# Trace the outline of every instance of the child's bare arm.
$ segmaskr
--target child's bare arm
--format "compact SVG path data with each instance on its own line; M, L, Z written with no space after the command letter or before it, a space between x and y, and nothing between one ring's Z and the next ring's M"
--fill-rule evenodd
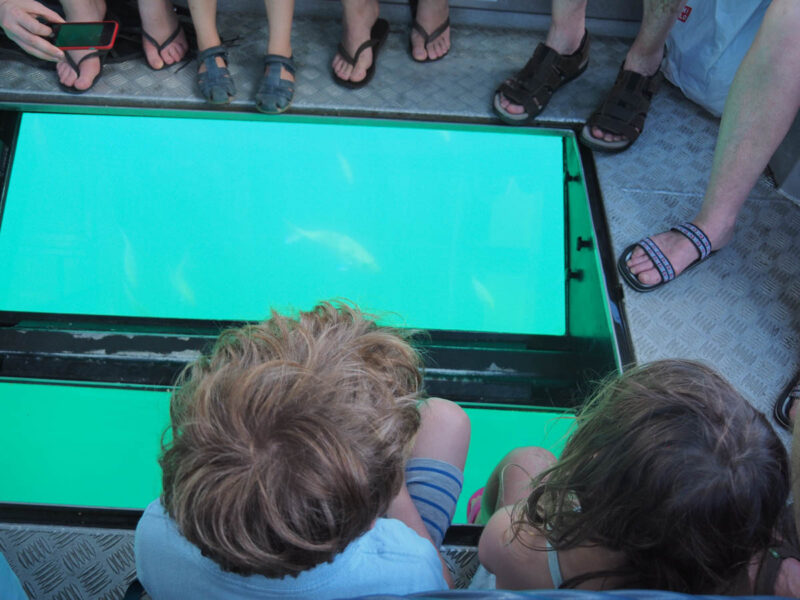
M410 496L405 483L400 492L395 498L389 507L386 516L401 521L421 536L435 545L422 520ZM435 548L441 562L443 575L449 587L453 588L453 582L449 569L441 555L439 548Z
M497 589L543 589L552 588L545 553L531 548L544 543L540 536L526 531L521 531L519 537L514 537L511 528L513 520L513 506L504 506L494 513L485 527L480 539L478 548L480 562L487 570L495 575Z

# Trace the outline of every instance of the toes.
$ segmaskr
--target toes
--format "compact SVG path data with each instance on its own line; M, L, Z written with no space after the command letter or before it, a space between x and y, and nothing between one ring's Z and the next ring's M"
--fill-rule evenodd
M81 65L81 71L80 76L75 79L73 86L74 87L79 90L86 90L93 84L100 71L100 65L99 60L88 60Z
M68 64L64 63L59 63L57 66L57 71L59 80L62 84L66 86L71 87L77 78L77 74L75 72Z
M165 62L164 62L154 46L148 42L144 42L143 46L147 62L154 69L160 69L164 67Z
M425 48L422 38L418 34L414 33L412 35L412 53L413 57L417 60L423 61L429 58L429 55Z

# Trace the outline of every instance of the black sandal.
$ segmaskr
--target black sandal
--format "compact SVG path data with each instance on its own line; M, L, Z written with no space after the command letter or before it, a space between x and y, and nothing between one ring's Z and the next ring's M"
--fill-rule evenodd
M587 30L578 49L572 54L562 55L543 43L539 44L525 66L517 73L498 87L494 96L494 110L504 122L514 125L529 124L544 109L555 91L562 86L582 74L588 66L590 45ZM500 103L501 95L513 103L524 107L525 112L518 114L508 112Z
M800 398L800 376L794 379L779 397L774 406L773 414L775 419L779 426L788 431L793 431L793 425L790 416L790 411L794 402Z
M216 62L216 57L221 56L227 65L228 59L227 52L224 46L218 45L204 50L198 54L197 59L199 64L205 65L206 71L197 73L197 82L203 97L212 104L222 104L229 103L236 93L235 86L227 66L219 67Z
M585 144L594 149L609 152L621 152L630 147L643 131L646 117L652 100L660 86L663 77L659 71L650 77L624 69L624 62L618 73L616 80L604 102L591 116L581 131L581 139ZM592 136L591 130L595 127L615 135L623 136L625 140L609 141Z
M271 114L281 113L288 109L293 99L295 88L294 82L281 78L281 69L285 68L291 75L295 75L295 65L292 57L287 57L268 53L264 58L264 68L269 67L269 71L262 79L255 96L256 108L261 112Z

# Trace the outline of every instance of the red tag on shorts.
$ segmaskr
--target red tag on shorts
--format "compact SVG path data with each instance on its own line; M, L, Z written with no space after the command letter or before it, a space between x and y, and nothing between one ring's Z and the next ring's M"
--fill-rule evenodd
M691 14L692 10L691 6L686 5L683 9L679 16L678 15L678 20L682 22L686 22Z

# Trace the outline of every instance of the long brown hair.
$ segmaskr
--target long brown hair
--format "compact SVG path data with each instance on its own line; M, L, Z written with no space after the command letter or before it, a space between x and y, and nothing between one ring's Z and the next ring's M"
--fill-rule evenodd
M227 571L273 577L296 574L331 559L365 531L384 512L402 484L404 463L421 419L416 405L421 382L420 359L407 341L408 333L376 325L373 319L345 303L324 303L293 318L274 313L268 321L222 332L210 356L199 359L183 372L171 401L171 424L162 442L163 504L183 535Z
M623 553L627 566L613 572L586 573L565 582L562 587L573 587L585 581L612 576L619 587L660 589L686 593L723 593L742 583L749 560L766 547L789 492L788 464L785 449L762 414L753 409L726 380L704 365L690 361L666 360L648 364L607 380L578 415L576 430L556 464L536 478L515 530L531 525L541 532L557 550L594 545Z

